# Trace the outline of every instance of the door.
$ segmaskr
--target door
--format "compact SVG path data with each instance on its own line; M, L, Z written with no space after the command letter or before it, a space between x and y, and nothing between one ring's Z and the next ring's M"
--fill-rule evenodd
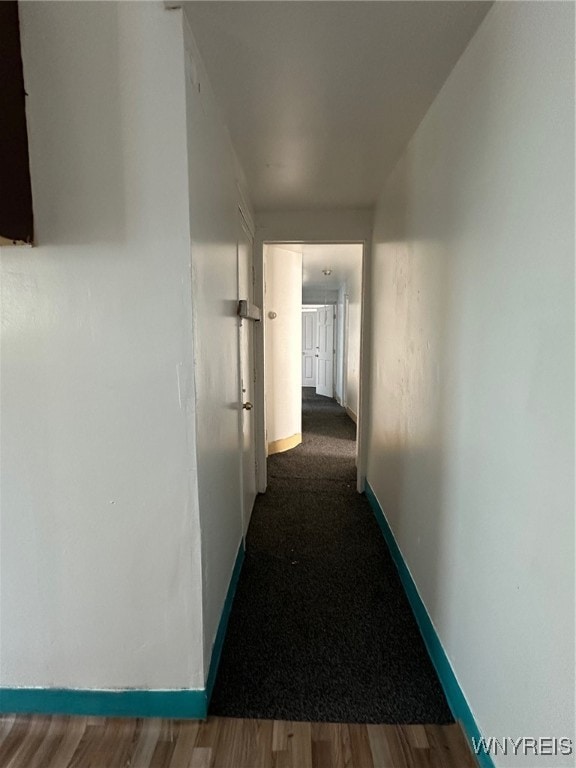
M255 442L256 431L254 421L255 366L254 345L254 320L239 318L238 334L240 383L239 402L239 424L241 448L241 470L243 533L246 534L256 495L256 482L257 472ZM237 250L238 284L238 300L247 300L251 305L254 300L254 282L252 238L240 216Z
M316 387L316 332L317 314L315 310L313 311L302 311L302 386L312 387Z
M329 397L333 397L333 374L334 346L334 310L332 306L326 306L317 310L317 379L316 390L317 394L323 395Z

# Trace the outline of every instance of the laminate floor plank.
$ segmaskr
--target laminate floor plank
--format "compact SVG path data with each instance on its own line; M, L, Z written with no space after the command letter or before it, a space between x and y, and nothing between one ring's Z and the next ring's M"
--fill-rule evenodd
M431 754L434 760L434 768L476 768L476 762L459 726L455 724L442 727L435 725L425 726L426 733L431 747Z
M82 717L70 718L69 723L67 723L61 740L47 768L73 768L74 764L74 756L86 731L86 718ZM80 764L79 768L90 768L85 764ZM20 767L25 768L25 766Z
M161 734L160 742L164 746L163 750L158 750L158 753L163 752L164 756L164 762L157 765L153 761L153 768L170 768L176 749L180 742L185 743L187 734L193 733L195 739L197 735L197 728L192 731L187 727L192 722L184 720L164 720L165 726ZM191 757L191 748L189 751L189 757ZM156 753L153 760L157 759Z
M425 727L422 725L406 725L400 726L400 730L404 733L411 747L418 749L429 749L429 742L427 736Z
M97 763L103 759L100 746L105 730L106 721L102 720L101 724L97 726L93 725L86 725L84 732L81 736L76 749L70 762L66 768L93 768ZM55 761L59 751L60 744L53 754L52 759L49 765L53 768L59 764ZM67 725L63 732L62 741L68 727Z
M226 718L209 718L208 720L200 723L196 743L196 748L208 748L212 749L219 739L219 731Z
M11 715L3 718L0 722L0 743L7 736L14 724L16 720L16 715Z
M273 723L273 733L272 748L273 752L287 752L288 748L288 742L287 737L289 724L285 721L274 720Z
M221 724L215 749L213 764L213 768L225 768L233 765L239 768L244 768L240 764L240 746L238 742L243 720L239 719L227 718Z
M146 726L142 730L134 752L134 756L131 763L131 768L150 768L152 757L159 739L162 725L161 719L154 718L147 721Z
M243 725L242 727L244 736L241 739L241 765L247 768L272 768L273 721L261 720L243 720Z
M55 716L50 718L50 724L43 740L36 751L30 758L27 768L43 768L51 762L54 753L63 737L66 726L67 719L63 717Z
M19 748L21 743L25 740L29 729L31 725L30 721L24 718L17 718L0 744L0 767L7 766L14 754Z
M350 735L347 724L312 723L312 745L313 767L317 768L326 765L330 768L353 768Z
M48 732L51 718L38 716L32 720L26 738L21 741L18 747L7 764L5 768L15 768L19 765L28 765L36 752L38 751Z
M460 725L393 725L328 723L237 719L213 717L204 722L179 720L8 715L0 718L0 768L478 768Z
M348 729L350 737L350 742L352 757L352 762L353 768L374 768L374 763L366 726L361 724L348 724Z
M459 768L476 768L476 764L471 751L463 735L461 728L456 724L452 724L441 730L442 736L447 747L445 751L452 756Z
M100 759L105 760L109 768L124 768L131 757L139 740L143 725L142 720L130 719L111 719L103 729L99 724L88 725L86 731L92 739L100 743Z
M440 768L434 757L433 753L428 749L418 749L410 748L407 759L407 764L412 768Z
M313 768L312 761L312 753L311 722L291 722L288 734L288 748L291 755L293 768Z
M14 756L21 750L23 745L33 733L33 718L26 719L18 717L16 721L0 745L0 768L10 765ZM25 765L19 761L15 765Z
M391 726L387 726L385 732L387 742L390 754L391 762L393 766L401 766L401 768L411 768L414 761L411 748L406 733L402 728Z
M331 740L332 750L332 761L335 768L354 768L352 758L349 728L347 724L335 724L335 730L334 739Z
M189 768L210 768L213 764L213 749L205 747L196 747L193 751Z
M273 751L273 768L292 768L291 756L288 750L281 750L277 751Z
M171 760L175 747L175 743L169 739L159 739L151 759L150 768L169 768Z
M312 764L313 768L332 768L331 757L331 745L329 741L316 740L312 742Z
M199 727L199 723L194 721L182 721L172 756L169 764L169 768L190 768L192 753L196 744Z

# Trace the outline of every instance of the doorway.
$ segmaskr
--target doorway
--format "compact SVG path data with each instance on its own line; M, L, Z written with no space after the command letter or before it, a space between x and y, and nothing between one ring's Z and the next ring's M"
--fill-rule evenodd
M317 308L303 305L302 308L302 387L311 387L316 388L317 382L316 348L317 330Z
M316 394L331 398L335 397L335 382L337 362L336 338L337 304L315 305L302 304L302 388L314 388Z
M302 442L302 387L313 387L316 394L333 399L343 407L362 433L359 421L363 287L364 248L362 243L281 243L264 243L263 252L263 324L264 416L265 430L261 437L263 458L277 452L289 450ZM266 490L265 477L258 490ZM357 440L357 455L361 450L361 443ZM360 491L361 479L358 475L357 484Z

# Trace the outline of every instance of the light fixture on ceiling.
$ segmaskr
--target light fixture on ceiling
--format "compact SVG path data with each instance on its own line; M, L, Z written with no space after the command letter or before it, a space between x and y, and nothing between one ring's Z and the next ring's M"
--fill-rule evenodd
M328 268L324 269L322 271L325 276L327 276L331 275L332 270Z

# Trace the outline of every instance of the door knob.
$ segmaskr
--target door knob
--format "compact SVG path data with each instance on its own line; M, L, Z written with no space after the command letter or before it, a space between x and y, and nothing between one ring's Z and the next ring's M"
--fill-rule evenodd
M253 409L253 404L250 402L248 401L242 405L243 409L247 410L249 411Z

